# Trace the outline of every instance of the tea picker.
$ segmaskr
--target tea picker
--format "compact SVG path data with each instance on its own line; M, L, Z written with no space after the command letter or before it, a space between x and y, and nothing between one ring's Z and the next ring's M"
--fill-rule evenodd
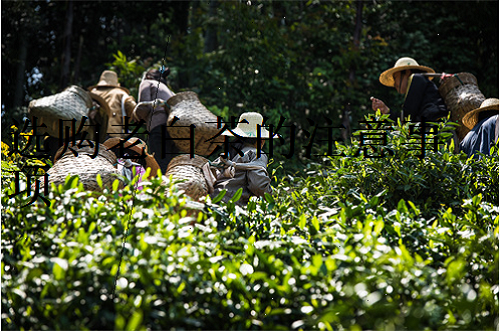
M434 69L419 64L414 58L402 57L396 61L395 65L381 73L379 79L380 83L386 86L395 88L398 93L404 95L404 103L401 109L390 109L383 101L373 97L370 98L372 102L372 108L375 112L378 108L384 114L388 114L390 119L396 122L399 117L403 122L408 115L413 122L428 121L434 121L447 116L448 112L445 103L439 93L437 88L431 81L432 77L425 77L422 73L435 73Z
M137 121L143 120L146 124L146 129L149 133L147 143L150 150L164 174L173 156L179 152L166 129L167 121L170 112L170 108L166 102L176 94L171 90L167 84L167 78L169 70L165 71L163 67L161 70L155 69L149 69L145 74L139 86L138 95L139 104L135 108L132 113L132 120Z

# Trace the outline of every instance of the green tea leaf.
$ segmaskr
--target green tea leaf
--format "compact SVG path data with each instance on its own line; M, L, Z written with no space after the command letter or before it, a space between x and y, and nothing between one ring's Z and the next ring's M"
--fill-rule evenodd
M302 213L299 217L299 221L298 226L299 224L300 229L304 230L306 226L306 216L303 214Z
M276 203L275 202L273 198L269 193L265 192L264 195L265 200L270 204L272 203Z
M103 184L102 179L100 174L98 173L96 176L96 181L98 185L102 190L103 188Z
M235 193L233 196L230 200L230 202L234 203L239 200L242 194L242 188L239 188Z
M68 264L67 260L66 260L54 257L56 258L51 258L51 262L53 262L54 263L53 268L53 273L56 279L60 280L64 279L66 270L68 269Z
M128 321L126 328L126 330L138 330L140 325L141 325L143 318L143 313L141 309L138 309L134 311L131 317Z
M113 192L116 192L118 190L120 183L118 179L116 179L113 181L112 188Z
M212 203L217 203L222 200L225 195L227 191L225 190L221 190L223 191L220 191L216 197L212 199Z
M315 230L318 232L320 227L318 218L315 216L314 216L311 221L312 221L312 224Z
M66 190L71 189L77 187L78 183L78 179L79 179L78 175L72 175L66 177L65 183L63 187L65 191Z
M380 219L375 222L375 226L373 231L374 231L376 235L379 235L384 227L384 220L382 219Z

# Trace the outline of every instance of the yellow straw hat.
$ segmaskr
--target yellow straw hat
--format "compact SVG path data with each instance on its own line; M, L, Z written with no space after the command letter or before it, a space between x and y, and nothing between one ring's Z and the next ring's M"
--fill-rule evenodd
M237 127L230 131L228 130L223 132L222 135L233 136L233 133L240 137L253 138L257 138L257 129L260 124L260 134L261 138L269 138L269 131L262 127L263 121L262 115L256 112L247 112L240 115L239 121ZM272 138L279 138L279 134L275 134Z
M394 67L389 69L385 71L380 75L379 80L384 86L394 87L395 82L394 81L393 74L399 71L403 71L408 69L412 69L421 70L430 73L436 73L433 69L429 67L419 65L415 59L408 57L402 57L396 61ZM429 79L433 79L430 76Z
M130 91L126 88L120 86L116 72L108 70L104 70L106 71L103 71L97 84L88 88L89 91L91 91L95 88L102 87L110 87L119 88L125 91L130 95Z
M467 113L466 113L462 119L463 124L469 129L473 129L474 127L478 122L478 116L480 112L482 112L490 110L499 110L499 99L494 98L491 98L484 100L481 105L480 108L475 109Z

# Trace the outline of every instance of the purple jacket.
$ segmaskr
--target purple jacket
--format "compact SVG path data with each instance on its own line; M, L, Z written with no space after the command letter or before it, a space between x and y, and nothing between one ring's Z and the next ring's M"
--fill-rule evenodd
M138 95L139 102L146 101L151 101L157 99L161 99L165 101L175 95L164 83L154 80L145 79L140 83ZM166 124L168 116L168 109L166 112L163 106L154 108L151 106L139 106L134 113L135 120L144 120L147 125L147 129L149 132L155 127L162 124Z

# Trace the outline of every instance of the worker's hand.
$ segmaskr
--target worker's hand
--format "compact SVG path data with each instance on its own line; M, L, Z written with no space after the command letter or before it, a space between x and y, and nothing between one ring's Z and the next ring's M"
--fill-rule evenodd
M372 102L372 108L374 111L381 110L379 111L383 114L389 114L390 110L382 100L372 97L370 99Z
M166 103L167 102L162 99L158 98L154 100L154 106L164 106Z

